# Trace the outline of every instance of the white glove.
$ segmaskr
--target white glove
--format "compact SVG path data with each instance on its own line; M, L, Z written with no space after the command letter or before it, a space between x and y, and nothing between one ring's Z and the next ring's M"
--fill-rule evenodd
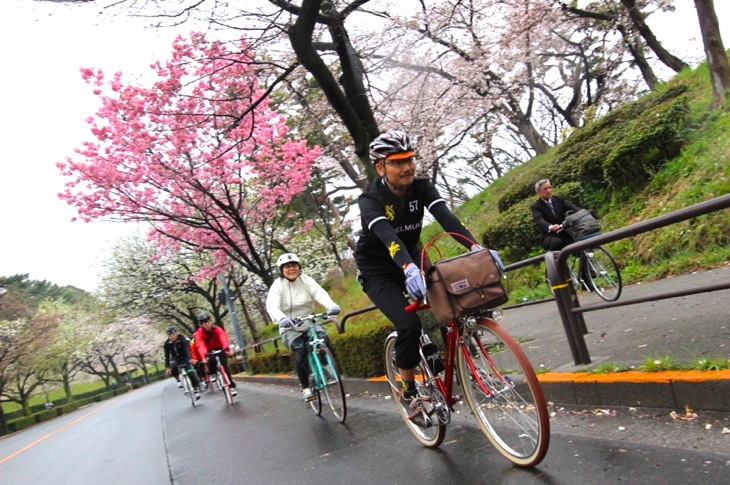
M419 268L413 263L409 263L404 270L406 281L406 289L411 298L415 300L423 298L426 294L427 290Z
M330 315L336 315L340 313L341 311L340 307L338 305L334 305L334 306L328 309L327 310L327 314Z
M491 249L489 250L496 264L502 273L505 273L506 271L505 267L497 251ZM472 253L483 249L483 247L477 244L473 244L471 248Z
M280 329L292 328L293 326L293 322L291 318L287 317L283 317L279 322L278 324Z

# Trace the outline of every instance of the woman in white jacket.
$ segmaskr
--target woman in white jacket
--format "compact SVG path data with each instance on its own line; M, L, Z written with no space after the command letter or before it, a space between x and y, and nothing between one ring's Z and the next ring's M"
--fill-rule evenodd
M305 401L311 401L313 397L308 380L309 371L307 357L306 334L295 331L292 327L294 318L306 316L314 313L315 302L323 306L331 316L340 313L340 308L314 279L302 273L299 257L291 252L280 255L276 263L281 275L271 286L268 293L266 303L267 310L272 320L278 322L282 343L293 351L296 357L296 371L302 390L302 396ZM317 329L318 334L326 340L327 345L331 348L329 340L323 327L318 324Z

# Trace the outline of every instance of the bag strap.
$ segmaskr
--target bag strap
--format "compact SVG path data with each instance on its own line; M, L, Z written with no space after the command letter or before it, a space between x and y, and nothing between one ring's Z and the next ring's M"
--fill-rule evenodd
M467 237L461 234L453 232L442 232L431 239L423 248L421 254L421 263L420 267L424 268L425 258L429 251L433 248L435 248L437 252L440 260L442 258L442 254L440 249L436 245L435 247L435 242L442 237L449 235L455 238L460 238L466 241L471 243L471 245L475 245L479 244Z

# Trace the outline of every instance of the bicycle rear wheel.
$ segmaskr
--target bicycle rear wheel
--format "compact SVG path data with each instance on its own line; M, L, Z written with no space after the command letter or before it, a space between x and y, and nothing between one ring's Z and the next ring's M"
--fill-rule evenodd
M428 448L436 448L443 442L446 431L446 425L430 425L425 427L421 427L410 418L414 412L412 408L403 402L400 395L401 381L398 368L396 364L395 351L396 332L392 332L386 339L384 349L384 354L386 373L386 377L390 385L392 395L399 413L406 424L408 428L418 441ZM416 377L416 385L419 390L419 394L421 394L427 374L423 362L415 369Z
M548 450L550 435L549 414L541 386L528 359L514 338L503 328L492 320L482 319L471 328L464 328L464 345L459 347L457 365L466 400L479 426L492 444L503 456L518 466L529 467L537 465L544 457Z
M346 399L342 381L338 372L336 362L328 346L322 345L319 350L320 362L324 359L324 363L328 368L330 374L328 377L327 372L323 372L322 381L325 385L324 392L331 411L340 423L344 422L347 414Z
M609 252L601 247L597 247L585 251L586 257L586 263L588 270L585 277L588 281L591 288L599 297L608 302L615 301L620 297L622 286L620 271L615 260Z

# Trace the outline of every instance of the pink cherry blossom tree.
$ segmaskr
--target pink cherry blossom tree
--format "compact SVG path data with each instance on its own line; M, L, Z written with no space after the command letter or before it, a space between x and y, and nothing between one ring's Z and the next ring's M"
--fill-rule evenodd
M156 81L149 86L122 83L122 73L117 73L107 82L101 70L81 69L83 80L92 85L102 107L88 121L93 137L57 168L70 179L60 197L77 209L80 219L86 221L98 219L146 222L153 228L149 236L163 252L184 247L212 252L215 263L201 270L200 276L210 276L236 262L269 283L271 251L279 227L290 216L286 208L294 196L304 191L310 176L312 164L321 151L296 138L286 126L285 119L270 107L264 79L259 79L256 58L243 37L233 45L209 41L202 33L191 33L189 39L179 37L174 41L171 60L151 65Z

